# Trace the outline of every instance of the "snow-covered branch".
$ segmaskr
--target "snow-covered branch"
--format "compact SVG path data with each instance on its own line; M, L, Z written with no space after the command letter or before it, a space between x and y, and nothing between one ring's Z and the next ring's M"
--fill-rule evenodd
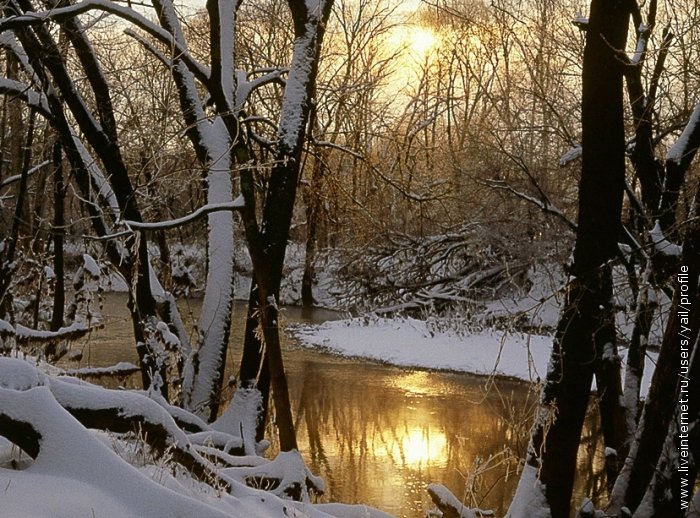
M43 23L47 21L59 21L63 19L75 17L91 11L98 10L110 13L132 23L174 50L192 73L205 84L209 81L210 71L193 58L187 49L174 39L173 34L151 22L148 18L129 8L110 1L94 0L86 0L69 6L51 9L46 11L28 12L21 15L11 16L0 19L0 32Z
M561 157L559 161L559 166L564 167L575 160L581 158L582 154L582 147L579 145L575 145L566 152Z
M128 376L136 373L140 371L140 368L132 363L128 362L120 362L116 364L108 367L89 367L74 369L69 369L63 372L63 375L80 378L90 377L91 378L95 377L97 378L111 376L119 377L120 376Z
M0 189L12 184L20 180L23 174L18 174L5 178L0 184ZM28 177L37 172L42 168L52 163L48 160L45 161L40 163L33 167L27 171L26 176Z
M264 74L253 79L247 79L246 74L244 73L238 74L239 76L236 87L236 107L240 109L248 99L251 93L256 89L273 82L284 83L283 76L289 72L289 69L280 67L274 69L266 70Z
M668 241L664 234L659 221L656 221L653 229L648 233L656 251L667 256L676 256L680 257L682 253L682 246Z
M126 220L120 222L124 225L133 230L163 230L175 228L192 222L205 215L216 212L225 211L239 211L243 209L244 205L243 198L239 196L232 202L212 203L207 204L201 207L192 213L176 219L159 222L138 222Z
M666 158L667 162L674 162L679 165L684 157L689 154L692 148L697 147L698 135L700 135L700 102L695 107L693 112L681 135L667 153Z
M29 85L4 77L0 79L0 94L4 94L23 99L27 105L33 108L47 118L51 118L51 113L44 95L34 90Z
M465 506L448 488L441 484L429 484L427 490L433 502L445 518L478 518L492 515L492 511L485 511L478 509L471 509Z
M4 337L10 336L14 336L18 342L22 343L31 342L54 342L64 340L74 340L86 335L92 330L102 325L88 326L83 323L75 322L68 326L62 327L56 331L49 331L32 329L20 324L15 324L13 327L9 322L0 319L0 335Z

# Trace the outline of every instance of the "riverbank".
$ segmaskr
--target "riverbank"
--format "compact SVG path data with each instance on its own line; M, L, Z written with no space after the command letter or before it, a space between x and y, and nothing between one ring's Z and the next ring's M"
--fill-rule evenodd
M460 331L451 330L449 325L442 326L439 319L425 321L409 318L360 317L317 324L303 324L291 326L289 330L302 346L321 350L332 354L375 361L403 367L462 372L486 376L493 375L534 382L544 379L551 353L553 336L500 330L490 328ZM652 352L647 355L641 391L643 397L648 393L657 353ZM621 349L620 354L624 371L626 349Z

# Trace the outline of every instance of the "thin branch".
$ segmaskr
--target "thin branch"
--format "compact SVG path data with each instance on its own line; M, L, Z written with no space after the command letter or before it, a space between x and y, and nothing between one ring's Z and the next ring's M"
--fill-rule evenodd
M131 9L109 2L86 0L70 6L37 12L28 12L22 15L8 17L0 20L0 33L17 28L41 24L47 21L56 21L81 15L94 10L101 10L115 15L130 22L165 44L171 47L178 53L177 57L183 61L191 72L204 84L209 84L210 71L191 56L188 49L175 40L174 35L153 23L142 15Z
M547 199L543 200L539 199L516 190L510 185L503 181L491 179L477 182L481 184L493 188L507 191L524 200L538 207L544 212L558 217L575 233L577 230L577 225L555 206L550 203Z
M163 230L175 228L190 223L203 216L210 213L222 211L241 211L244 207L243 197L239 196L236 200L229 202L208 204L203 206L192 213L176 219L159 222L140 222L124 220L120 223L133 230Z
M0 189L12 184L20 180L23 174L18 174L5 178L0 184ZM33 167L26 172L27 177L28 177L39 171L42 168L52 163L50 160L47 160Z

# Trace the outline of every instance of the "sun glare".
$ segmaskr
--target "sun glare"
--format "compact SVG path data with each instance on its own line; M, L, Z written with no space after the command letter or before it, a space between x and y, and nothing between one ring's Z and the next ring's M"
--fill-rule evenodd
M415 26L410 26L405 29L405 38L407 49L413 57L422 61L437 45L438 39L435 33L432 29L426 27L413 25Z
M411 24L398 27L393 31L388 42L388 48L394 51L398 51L405 60L417 61L422 62L438 45L438 36L431 28L420 25Z
M414 468L444 459L446 455L446 436L442 433L428 433L425 429L415 428L409 431L403 438L401 446L404 460L407 465Z
M440 35L430 27L418 24L409 23L393 28L384 44L386 52L394 55L396 65L392 74L392 81L400 89L420 78L421 68L428 62L433 63L432 58L440 47Z

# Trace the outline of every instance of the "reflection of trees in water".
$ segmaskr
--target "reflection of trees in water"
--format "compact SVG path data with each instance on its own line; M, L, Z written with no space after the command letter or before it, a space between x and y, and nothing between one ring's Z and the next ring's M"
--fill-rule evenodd
M419 511L426 498L425 487L428 482L441 482L460 495L465 492L469 472L477 466L480 473L480 484L474 486L487 495L474 495L478 503L502 512L512 496L517 479L512 476L515 462L504 462L502 455L494 468L487 460L489 456L510 448L519 449L521 431L528 432L529 426L513 420L514 408L526 408L526 390L521 383L499 382L503 390L481 394L481 379L445 374L411 373L376 365L333 364L331 368L310 360L301 364L292 395L295 401L299 436L312 468L326 478L328 497L340 500L370 502L396 512Z
M605 503L606 491L606 484L604 450L603 438L597 409L598 405L593 397L588 408L580 443L577 461L577 477L574 489L574 502L580 502L584 498L592 498L598 508Z

